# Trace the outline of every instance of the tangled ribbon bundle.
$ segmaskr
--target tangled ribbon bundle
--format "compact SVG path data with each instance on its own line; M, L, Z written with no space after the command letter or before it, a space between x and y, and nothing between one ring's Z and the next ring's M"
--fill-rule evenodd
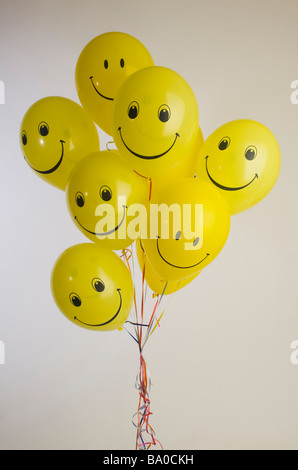
M133 313L135 321L126 320L126 324L133 325L134 329L134 335L123 324L123 327L138 345L139 353L139 370L136 379L135 386L139 393L138 410L133 416L132 421L137 430L136 441L136 450L147 450L152 446L159 446L163 448L161 443L155 437L155 432L149 422L150 416L152 415L150 398L151 382L151 377L143 353L144 348L149 338L153 333L158 325L160 327L160 321L164 313L165 309L162 305L163 294L166 288L166 285L161 295L157 295L153 294L154 302L152 313L149 314L149 319L148 323L144 323L146 319L147 315L145 311L147 295L147 285L145 279L145 268L146 264L144 263L141 280L142 285L141 292L141 304L139 309L136 296L136 292L134 289L134 304ZM134 277L133 251L126 249L122 251L122 256L132 275Z

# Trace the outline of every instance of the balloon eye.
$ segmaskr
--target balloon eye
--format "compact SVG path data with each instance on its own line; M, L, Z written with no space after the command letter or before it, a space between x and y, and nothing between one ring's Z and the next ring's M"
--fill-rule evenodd
M81 192L77 192L75 197L76 203L78 207L83 207L85 203L85 200L83 194Z
M181 231L179 231L176 233L175 240L179 240L180 239L182 234L181 235Z
M71 293L69 297L71 303L76 307L77 307L81 306L81 302L82 304L80 297L75 293Z
M100 196L103 200L107 202L107 201L111 200L112 196L112 192L110 188L107 186L102 186L100 189Z
M105 60L104 63L104 68L107 69L109 65L107 60Z
M162 122L166 122L170 119L171 113L170 109L167 105L163 104L165 105L161 105L158 111L158 116L160 121Z
M200 239L198 238L200 237L196 237L193 243L193 245L194 247L198 245Z
M252 146L249 146L245 151L245 158L250 161L254 159L255 158L257 154L257 150L256 147Z
M131 103L128 108L128 115L130 119L135 119L139 113L139 107L138 103L134 101L134 102Z
M230 144L230 139L229 137L225 137L219 142L218 147L221 150L225 150Z
M27 135L25 131L23 131L22 134L22 141L23 145L26 145L27 143Z
M103 282L104 281L102 281L98 278L94 278L92 281L92 287L98 292L103 292L105 288L105 286Z
M121 58L120 63L121 68L123 68L125 64L124 60L125 59Z
M38 127L38 132L39 130L40 135L44 136L43 137L48 135L49 131L49 127L47 123L45 122L41 122Z

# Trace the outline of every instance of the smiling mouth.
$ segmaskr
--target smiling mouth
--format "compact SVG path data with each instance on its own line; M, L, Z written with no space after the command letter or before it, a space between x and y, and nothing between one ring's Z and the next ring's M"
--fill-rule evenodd
M35 168L29 163L25 156L24 157L26 161L31 168L38 173L43 174L48 174L52 173L58 169L62 162L64 154L64 148L63 144L65 144L65 141L61 140L60 140L62 148L61 156L59 160L55 166L48 170L42 171Z
M122 305L122 301L121 288L117 289L118 293L119 293L120 303L119 307L115 315L107 321L103 323L97 324L92 324L86 323L82 321L76 317L73 319L84 325L94 327L99 327L104 326L114 321L120 312Z
M99 92L95 85L93 81L93 76L90 76L89 79L90 79L94 89L98 95L99 95L103 98L107 100L113 101L114 99L115 98L108 97Z
M124 221L125 217L125 209L127 209L127 206L123 205L123 215L122 219L118 225L118 226L111 230L106 232L100 233L91 231L86 228L81 224L76 215L74 218L80 226L84 230L89 233L96 236L100 237L101 236L105 236L110 235L116 232L120 227Z
M202 260L197 263L193 264L194 265L185 266L181 266L175 265L166 260L163 256L160 251L159 244L159 239L160 237L158 235L157 240L157 249L160 256L163 260L164 261L169 265L175 268L183 269L187 269L195 267L202 263L205 259L207 259L210 255L208 252L206 255Z
M134 155L139 158L146 159L150 160L159 158L163 156L169 152L172 149L176 142L178 137L180 137L181 136L177 133L176 132L174 141L170 147L164 152L160 154L151 156L146 156L139 154L135 152L127 146L123 138L121 130L121 127L119 127L118 130L122 141L127 150Z
M256 173L254 177L250 182L245 185L238 187L231 187L225 186L215 181L211 176L208 170L208 165L207 163L209 156L207 156L205 157L206 163L206 171L209 178L217 187L223 190L230 191L237 191L243 189L247 187L256 179L258 179L258 174Z

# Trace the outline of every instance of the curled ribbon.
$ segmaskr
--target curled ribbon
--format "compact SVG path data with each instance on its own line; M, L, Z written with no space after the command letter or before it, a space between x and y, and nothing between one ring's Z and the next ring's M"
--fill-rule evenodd
M145 262L142 274L141 297L141 304L139 309L137 303L135 289L134 292L134 305L135 321L126 320L126 324L131 324L134 328L134 335L124 326L123 327L138 345L139 351L139 370L136 377L135 387L139 394L138 407L132 418L132 423L137 430L136 441L136 450L147 450L152 446L158 445L162 448L161 443L155 437L155 432L149 422L152 413L150 400L151 380L150 374L143 354L143 350L149 338L153 333L157 327L164 312L158 317L157 312L162 300L165 288L161 295L153 296L154 302L152 313L149 316L149 321L144 322L144 318L146 303L147 286L145 280ZM122 251L122 255L134 279L134 270L131 264L133 264L133 254L131 250L126 249Z

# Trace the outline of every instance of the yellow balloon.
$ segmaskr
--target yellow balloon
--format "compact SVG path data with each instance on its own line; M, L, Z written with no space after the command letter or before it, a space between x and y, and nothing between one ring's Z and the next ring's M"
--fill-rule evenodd
M228 207L225 200L217 189L211 183L195 178L182 178L174 181L162 188L157 197L152 200L150 206L150 234L147 238L141 237L142 243L147 257L151 265L161 279L166 279L171 281L184 279L199 272L214 260L225 244L228 237L230 226L230 216ZM159 214L162 224L158 222L155 214Z
M160 278L151 265L148 260L145 253L142 243L139 238L136 242L136 249L137 259L141 270L144 275L145 280L149 287L155 294L162 295L168 295L178 291L195 279L198 276L199 272L184 279L173 281L164 280Z
M92 153L79 162L71 174L66 191L67 203L72 219L80 231L93 242L99 243L113 250L121 250L131 245L135 238L129 234L129 228L134 214L129 215L130 207L134 204L144 204L148 196L147 182L133 172L123 164L118 151L114 150L107 150Z
M107 134L112 135L112 113L113 103L117 90L126 78L133 73L141 68L153 65L153 60L149 52L141 42L132 36L121 32L108 32L96 37L89 42L82 51L77 62L75 74L76 86L79 98L81 103L101 129L103 129Z
M59 256L52 270L51 283L52 293L57 306L66 317L75 324L86 329L106 331L120 328L126 320L131 310L133 299L133 283L129 271L122 260L112 251L93 243L83 243L68 248Z
M281 163L280 149L272 132L264 125L256 121L244 119L240 119L226 123L213 132L205 141L199 153L196 172L198 176L216 186L225 198L229 206L231 215L236 214L250 208L264 198L272 189L278 177Z
M113 136L117 147L125 159L127 165L134 170L146 177L151 178L164 176L183 159L187 159L197 141L199 124L199 111L195 96L190 86L179 74L168 68L157 66L152 66L140 70L128 78L119 89L115 99L113 115Z
M187 152L186 154L182 153L179 162L175 165L165 174L149 179L151 187L151 197L154 197L164 186L168 184L172 181L179 178L184 177L191 177L195 174L197 165L197 160L199 152L202 146L204 141L202 131L199 126L196 138L192 147L191 151Z
M25 160L38 176L55 187L64 190L71 172L76 163L87 154L99 149L99 136L95 125L87 113L80 105L73 101L63 97L51 96L42 99L34 103L25 114L21 124L20 133L20 144L24 154Z

